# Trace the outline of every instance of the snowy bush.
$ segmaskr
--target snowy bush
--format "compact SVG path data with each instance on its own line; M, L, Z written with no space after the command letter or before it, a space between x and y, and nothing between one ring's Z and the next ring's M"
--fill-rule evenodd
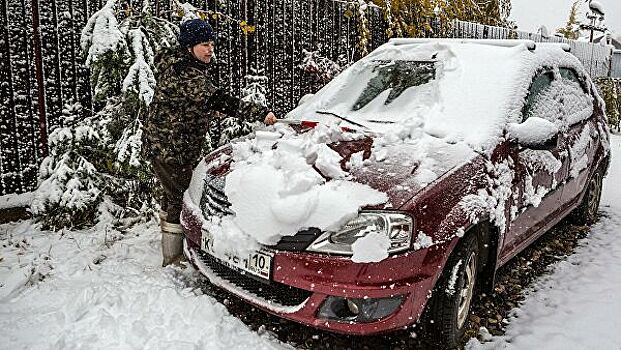
M247 75L244 78L246 85L241 91L242 97L242 101L248 103L255 105L259 105L267 108L267 97L266 99L267 90L268 76L262 75L262 72L253 71L253 74Z
M609 125L612 130L617 132L621 132L621 79L605 78L598 78L595 82L601 95L605 102L606 106L606 113Z
M178 28L175 24L151 14L150 1L108 0L103 7L92 15L83 29L81 37L81 47L85 55L85 62L90 69L93 101L95 112L92 117L84 118L79 110L70 106L65 109L65 125L53 131L49 139L50 154L42 163L39 174L39 183L32 209L33 214L46 228L79 227L94 225L100 217L113 217L116 223L125 225L152 213L154 184L149 164L143 160L140 153L142 129L141 117L146 113L153 96L156 83L153 64L155 54L163 48L175 45Z
M96 117L92 117L73 123L78 117L80 109L74 105L66 107L63 111L66 126L57 128L49 135L49 154L42 162L39 173L39 185L35 193L31 208L32 213L43 225L47 229L52 229L66 227L81 227L94 223L98 205L102 200L104 184L95 164L106 156L105 141L107 139L106 130L96 123Z

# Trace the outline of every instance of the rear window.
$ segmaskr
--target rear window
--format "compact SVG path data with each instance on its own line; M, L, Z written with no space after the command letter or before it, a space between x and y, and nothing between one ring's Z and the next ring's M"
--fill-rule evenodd
M408 88L426 84L435 79L436 73L435 62L423 61L413 61L397 60L395 61L374 61L368 68L371 72L371 77L363 90L352 107L353 112L362 108L378 97L381 93L390 89L390 91L383 105L388 105L401 95Z

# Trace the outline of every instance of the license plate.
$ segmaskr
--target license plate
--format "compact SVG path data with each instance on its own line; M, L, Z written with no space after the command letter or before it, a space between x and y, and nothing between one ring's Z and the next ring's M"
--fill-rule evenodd
M213 239L211 233L205 230L202 230L201 245L201 249L217 259L226 266L238 271L244 271L259 277L269 280L271 276L272 255L266 252L257 251L251 252L247 257L242 257L227 253L223 255L221 254L216 254L213 248Z

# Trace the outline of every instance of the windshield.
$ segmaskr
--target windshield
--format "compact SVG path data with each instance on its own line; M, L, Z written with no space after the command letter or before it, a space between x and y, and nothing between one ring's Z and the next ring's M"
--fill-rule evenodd
M433 61L395 60L371 60L352 67L345 78L330 84L330 89L324 93L322 98L315 100L312 111L315 116L305 113L303 118L316 118L320 121L324 120L326 115L337 116L355 126L357 122L373 128L379 124L389 124L399 121L404 114L412 114L428 107L436 101L437 87L431 83L436 81L437 75L437 63Z
M387 105L393 102L408 88L426 84L435 78L435 66L433 62L405 61L401 60L399 61L373 61L362 74L367 74L370 70L370 78L365 87L353 105L351 109L356 111L367 105L385 91L389 91L387 96L383 103Z
M509 119L514 118L521 108L523 86L530 83L531 68L539 64L532 59L532 52L521 46L511 49L489 45L453 43L403 44L387 43L364 58L354 63L316 93L287 114L287 118L325 123L336 123L343 127L358 128L357 124L378 133L395 133L413 135L423 133L455 142L464 141L478 149L490 147L496 143Z

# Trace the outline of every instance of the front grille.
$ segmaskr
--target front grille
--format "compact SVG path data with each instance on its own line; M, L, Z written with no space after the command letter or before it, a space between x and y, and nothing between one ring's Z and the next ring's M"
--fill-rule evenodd
M298 232L292 236L283 236L276 245L271 247L276 250L285 251L305 251L307 247L311 245L322 233L320 229L314 228L309 228Z
M301 304L311 296L312 292L278 283L273 281L260 281L256 278L243 274L224 265L215 258L205 252L197 250L197 255L201 261L219 277L226 280L232 284L248 292L265 300L285 306L297 306Z
M212 177L208 176L205 180L204 188L201 199L200 206L204 213L205 217L233 215L233 211L230 209L231 205L224 191L224 187L225 181L224 177Z

